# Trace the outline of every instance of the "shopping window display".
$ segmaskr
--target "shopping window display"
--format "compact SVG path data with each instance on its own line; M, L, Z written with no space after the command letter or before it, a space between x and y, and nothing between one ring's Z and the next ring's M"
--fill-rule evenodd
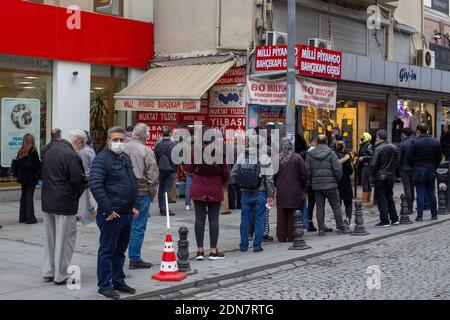
M436 109L436 105L432 103L427 103L409 100L399 99L397 105L397 116L394 122L393 127L393 142L400 142L399 133L402 128L411 128L415 132L418 125L424 123L428 125L430 129L430 134L435 135L436 130L435 126L436 124L435 119Z
M11 123L6 121L0 123L0 134L5 140L0 151L0 155L5 159L7 154L15 154L21 143L21 137L26 133L34 133L38 149L47 143L50 137L47 129L51 127L52 75L52 63L48 60L2 55L0 55L0 99L3 103L0 109L0 115L5 119L10 119ZM15 185L15 179L9 175L9 165L3 163L0 168L0 187L7 187ZM4 110L8 110L8 115L4 115ZM16 145L11 144L12 141L17 141ZM6 144L5 141L11 141Z

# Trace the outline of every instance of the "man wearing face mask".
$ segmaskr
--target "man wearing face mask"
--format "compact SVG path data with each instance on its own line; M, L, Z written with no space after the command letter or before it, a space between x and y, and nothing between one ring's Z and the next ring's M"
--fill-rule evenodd
M125 259L125 253L129 243L132 222L133 218L137 218L139 214L139 208L140 198L138 193L137 180L133 170L133 166L130 157L124 153L125 131L122 127L113 127L108 130L107 146L94 160L89 178L89 187L98 204L97 217L97 224L100 230L100 244L98 255L97 275L98 279L98 295L112 299L120 299L119 295L116 291L134 295L135 289L128 286L124 281L125 277L123 270Z
M45 282L53 282L57 285L65 285L70 275L67 271L72 257L76 240L76 218L80 197L87 186L82 160L77 153L86 144L86 133L80 130L74 130L69 133L67 140L62 140L47 151L42 169L42 210L44 214L44 252L43 269Z
M149 262L144 262L141 258L141 248L143 243L148 220L150 206L158 191L158 182L159 172L154 152L150 148L146 147L146 142L150 135L148 125L139 122L134 128L132 134L132 138L130 142L126 143L124 150L126 154L130 156L138 183L139 194L141 198L139 211L140 209L139 217L133 221L132 226L128 252L130 261L129 268L134 269L150 268L153 265Z

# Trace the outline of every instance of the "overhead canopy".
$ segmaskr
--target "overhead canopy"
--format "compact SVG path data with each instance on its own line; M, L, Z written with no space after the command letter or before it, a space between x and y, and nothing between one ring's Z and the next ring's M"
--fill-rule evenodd
M230 58L224 59L222 56L220 60L214 61L210 59L206 60L199 60L195 63L188 64L177 62L172 64L165 62L163 66L151 68L133 84L115 95L116 102L115 106L115 110L138 111L186 112L200 112L200 106L201 98L235 63L234 59Z

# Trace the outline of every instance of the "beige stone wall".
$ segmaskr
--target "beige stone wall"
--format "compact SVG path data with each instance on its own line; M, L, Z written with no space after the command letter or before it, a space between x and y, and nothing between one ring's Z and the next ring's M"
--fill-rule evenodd
M190 53L208 53L217 52L217 48L218 40L216 35L217 13L217 0L155 0L154 11L155 35L155 47L157 54L164 55ZM220 32L220 47L226 49L247 50L251 42L252 37L253 15L253 6L254 0L222 0L222 8Z

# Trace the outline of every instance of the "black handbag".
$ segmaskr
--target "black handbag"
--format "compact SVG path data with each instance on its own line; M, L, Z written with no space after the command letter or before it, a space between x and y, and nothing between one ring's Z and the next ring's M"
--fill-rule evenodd
M9 175L17 178L18 174L19 166L19 160L16 158L11 161L11 163L9 171Z

